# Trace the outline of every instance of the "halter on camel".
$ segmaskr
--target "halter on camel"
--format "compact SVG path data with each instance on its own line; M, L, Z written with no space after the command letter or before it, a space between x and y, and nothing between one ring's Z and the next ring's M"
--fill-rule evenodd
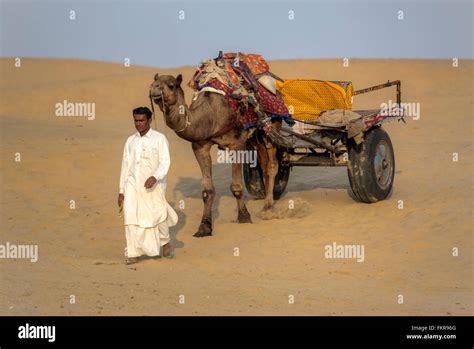
M151 91L150 89L149 96L154 120L155 130L157 130L156 116L155 113L153 100L151 95ZM189 122L189 118L188 113L185 113L185 117L186 119L184 128L180 130L174 131L177 132L183 132L190 124L191 126L191 122ZM161 96L163 112L164 119L166 125L166 116L164 100L163 91L161 91Z

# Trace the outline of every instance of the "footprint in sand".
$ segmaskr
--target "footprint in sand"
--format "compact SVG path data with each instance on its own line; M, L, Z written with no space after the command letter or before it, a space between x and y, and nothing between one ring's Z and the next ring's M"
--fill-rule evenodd
M97 261L92 264L97 265L116 265L119 263L115 262L107 262Z
M277 201L272 209L267 211L261 211L257 213L257 217L263 220L279 219L292 218L301 218L305 217L309 215L311 211L311 204L303 199L297 198L292 199Z

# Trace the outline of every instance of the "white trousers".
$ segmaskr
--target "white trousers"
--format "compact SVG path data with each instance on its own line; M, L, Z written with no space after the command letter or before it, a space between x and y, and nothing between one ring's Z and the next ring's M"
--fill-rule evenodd
M156 256L160 255L160 247L170 242L168 221L165 221L152 228L143 228L137 225L125 225L125 229L127 245L127 257L129 258L138 257L143 255L152 256Z

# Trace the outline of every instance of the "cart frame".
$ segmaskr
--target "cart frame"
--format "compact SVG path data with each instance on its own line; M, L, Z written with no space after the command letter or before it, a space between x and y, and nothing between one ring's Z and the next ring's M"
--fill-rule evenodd
M318 125L318 122L303 122L311 126L311 132L307 134L301 134L286 126L281 126L280 133L287 142L279 142L277 155L279 164L279 169L275 181L274 198L278 199L283 193L288 182L290 172L293 166L347 166L351 188L356 200L369 203L385 199L391 192L394 179L395 167L395 161L392 143L388 135L381 127L384 122L396 120L405 122L404 113L401 102L401 80L396 80L354 91L353 96L371 92L390 87L396 86L396 106L398 110L392 116L390 111L379 109L353 111L360 114L363 124L363 130L362 134L349 139L344 125ZM248 193L257 198L263 198L265 194L262 172L259 166L254 168L244 165L244 178ZM273 73L269 74L278 80L284 81Z

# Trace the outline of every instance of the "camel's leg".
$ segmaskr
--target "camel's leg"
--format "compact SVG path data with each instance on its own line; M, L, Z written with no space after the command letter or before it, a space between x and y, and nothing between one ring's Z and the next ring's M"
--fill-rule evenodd
M232 182L230 188L232 193L237 200L238 212L238 223L252 223L250 214L247 209L245 204L243 192L244 190L243 184L242 165L241 163L232 163ZM242 150L246 147L237 147L235 148L231 148L231 150Z
M202 172L202 185L203 187L202 196L204 204L203 216L198 231L192 236L199 237L212 236L212 206L215 195L215 189L212 180L212 161L210 153L210 150L213 144L209 142L202 144L193 141L192 146L193 150Z
M275 182L275 178L278 171L277 149L268 139L264 139L265 144L262 144L260 148L261 156L262 160L265 160L261 164L264 176L265 192L266 190L265 202L264 206L263 211L273 208L274 202L273 197L273 193Z
M258 162L262 170L263 180L265 188L266 189L267 188L268 176L268 155L264 144L262 143L258 143L256 147L257 149L257 154Z

